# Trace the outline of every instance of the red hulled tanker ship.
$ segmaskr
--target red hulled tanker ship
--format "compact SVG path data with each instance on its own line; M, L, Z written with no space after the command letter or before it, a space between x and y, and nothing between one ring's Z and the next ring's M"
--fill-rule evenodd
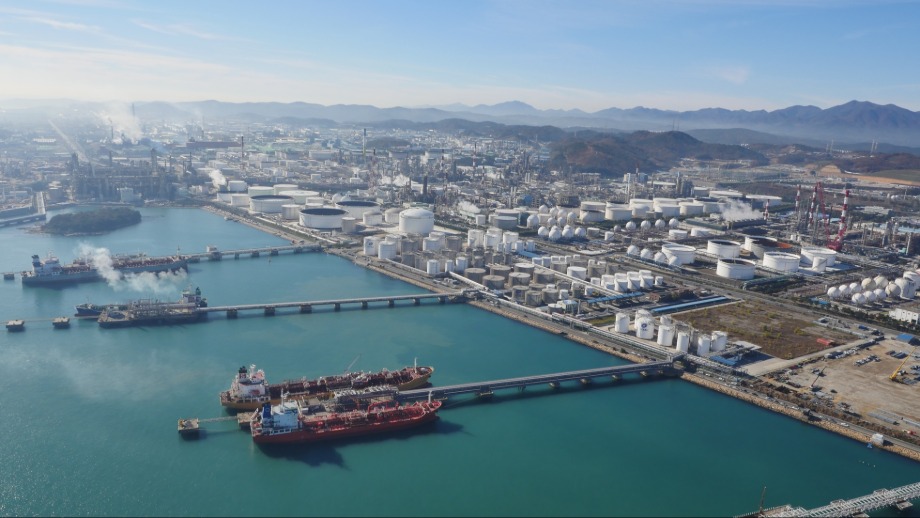
M250 431L254 442L258 444L278 444L305 443L403 430L438 420L437 411L443 405L441 401L423 401L404 406L392 398L381 398L372 401L365 407L360 404L349 409L330 404L306 403L297 400L289 401L283 399L280 405L265 404L251 416Z

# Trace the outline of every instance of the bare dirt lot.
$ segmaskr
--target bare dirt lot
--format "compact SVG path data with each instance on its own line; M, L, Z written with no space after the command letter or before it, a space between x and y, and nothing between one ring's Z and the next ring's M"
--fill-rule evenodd
M824 345L817 343L817 338L827 338L842 343L852 340L854 336L844 332L832 330L801 317L796 313L752 300L715 307L685 312L673 315L676 320L687 322L697 329L708 332L719 330L727 332L731 341L743 340L762 346L762 352L784 359L789 359L825 349Z
M833 398L835 404L848 403L851 409L861 415L864 419L920 433L920 428L899 420L897 425L869 414L877 414L890 419L896 415L920 423L920 407L917 403L920 392L920 383L909 385L892 381L888 378L904 361L885 354L890 351L902 351L911 355L901 368L913 374L907 379L919 377L920 373L909 368L914 365L920 365L920 359L912 357L919 351L916 347L892 340L884 340L877 344L860 350L855 354L831 360L822 359L798 369L788 379L801 386L801 390L809 391L813 382L826 395ZM871 355L875 355L879 361L864 361ZM814 374L813 369L824 369L821 376Z

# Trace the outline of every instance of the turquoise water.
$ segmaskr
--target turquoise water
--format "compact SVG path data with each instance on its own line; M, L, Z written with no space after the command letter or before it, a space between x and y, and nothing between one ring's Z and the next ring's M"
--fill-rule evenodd
M211 423L201 441L183 441L175 431L177 417L223 416L217 397L240 365L255 363L272 379L339 373L356 359L354 369L398 368L418 360L437 369L432 381L439 385L617 364L615 358L466 305L330 310L316 310L312 315L245 316L233 321L216 314L206 323L175 327L102 330L93 322L74 321L70 330L52 330L50 318L71 313L80 302L117 302L137 298L175 299L186 285L199 286L211 305L337 298L419 292L419 288L373 273L332 255L304 254L191 265L188 277L173 280L157 291L95 283L61 289L23 288L18 280L0 283L0 320L26 318L27 331L0 335L0 515L138 515L479 516L732 515L756 509L765 485L767 507L787 503L810 507L920 480L920 465L678 380L626 382L616 387L568 388L550 396L545 388L522 394L499 393L491 403L449 402L436 425L398 435L304 447L262 450L232 423ZM144 221L137 227L91 238L61 238L26 233L22 227L0 229L0 271L27 269L30 255L53 250L66 262L82 242L124 253L143 251L153 255L200 251L209 243L224 249L281 244L285 241L203 211L188 209L143 209Z

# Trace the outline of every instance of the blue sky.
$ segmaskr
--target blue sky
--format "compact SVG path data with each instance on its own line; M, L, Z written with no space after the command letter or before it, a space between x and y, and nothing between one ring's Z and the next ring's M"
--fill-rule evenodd
M348 0L247 2L182 0L36 0L20 2L0 1L0 99L39 98L134 101L300 101L324 104L372 104L380 107L494 103L519 99L540 108L596 110L639 106L684 110L712 107L771 110L801 103L827 107L856 99L920 110L920 2L877 0L609 0L605 1L479 0Z

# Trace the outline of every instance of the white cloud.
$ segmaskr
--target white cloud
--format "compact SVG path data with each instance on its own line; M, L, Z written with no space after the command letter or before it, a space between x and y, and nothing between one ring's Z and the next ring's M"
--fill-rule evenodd
M131 20L135 25L157 33L173 36L190 36L204 40L240 40L237 38L207 32L194 27L188 24L176 24L160 25L138 20Z

